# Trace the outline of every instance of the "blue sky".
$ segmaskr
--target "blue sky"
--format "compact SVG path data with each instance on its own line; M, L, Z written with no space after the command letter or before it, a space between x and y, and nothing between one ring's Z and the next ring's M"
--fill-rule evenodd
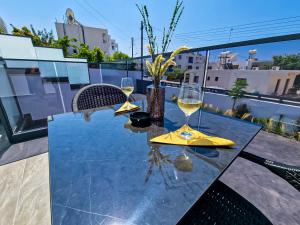
M134 53L139 54L140 42L138 39L140 36L139 28L141 19L135 5L137 3L144 3L148 5L153 26L158 29L154 30L160 37L162 28L167 25L176 0L150 0L146 1L134 0L55 0L48 1L32 0L21 1L13 0L7 1L1 0L0 15L8 25L11 23L17 26L28 25L32 24L38 29L46 28L55 32L55 28L54 24L55 20L62 21L66 8L71 7L75 14L76 19L85 25L98 27L107 28L112 37L116 39L119 44L119 49L124 52L130 53L130 37L136 37ZM219 43L228 41L229 33L230 28L222 29L222 27L227 27L241 24L245 24L259 21L270 20L287 17L300 16L300 0L253 0L249 1L227 0L184 0L185 9L181 20L178 26L176 33L181 34L174 39L172 44L170 50L177 46L185 44L191 47L197 47ZM267 31L251 32L251 30L244 32L239 31L237 35L233 30L232 39L237 38L242 34L249 34L249 37L239 37L243 39L252 39ZM298 22L299 26L284 27L277 29L270 29L270 33L276 33L300 31L300 17ZM195 38L188 33L183 38L181 33L194 32L195 31L200 31ZM217 29L208 33L207 29Z

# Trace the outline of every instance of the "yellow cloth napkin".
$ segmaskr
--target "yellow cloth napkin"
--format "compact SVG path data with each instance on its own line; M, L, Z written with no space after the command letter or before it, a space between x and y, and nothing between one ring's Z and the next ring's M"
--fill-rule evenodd
M178 145L201 146L209 146L213 147L222 146L232 146L236 143L232 141L227 139L216 137L206 135L198 131L193 129L187 125L185 125L173 132L168 133L154 138L149 141L153 142ZM192 134L191 138L188 140L184 139L180 134L183 132L188 132Z
M130 103L131 102L126 101L119 109L115 111L116 114L121 113L133 111L140 109L140 107Z

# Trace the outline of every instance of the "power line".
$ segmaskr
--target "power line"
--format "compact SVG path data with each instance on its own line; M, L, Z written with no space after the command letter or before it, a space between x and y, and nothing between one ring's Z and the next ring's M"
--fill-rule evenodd
M131 37L125 33L121 28L112 22L107 18L103 15L102 15L100 11L91 5L87 0L83 0L87 5L90 8L96 12L102 19L106 21L113 26L123 34L128 37Z
M238 29L239 27L243 27L251 25L264 23L278 21L286 20L291 19L300 18L300 16L295 16L291 17L287 17L281 18L270 20L258 21L250 23L234 25L232 26L219 27L210 29L207 29L195 31L189 32L177 33L177 35L191 34L196 33L201 33L209 31L217 30L221 30L220 29L224 31L225 30L229 30L231 28Z
M100 20L99 17L95 16L93 11L92 11L88 8L84 7L86 6L84 5L78 1L76 0L73 1L75 2L82 8L91 16L92 16L101 23L104 22ZM122 36L119 36L120 39L128 41L128 39Z
M270 32L272 33L255 34L251 35L247 35L231 37L231 40L235 40L236 41L240 38L248 38L252 37L263 38L260 36L267 37L280 35L284 35L288 33L285 32ZM220 38L206 39L199 38L187 39L181 39L179 40L183 41L193 42L201 40L203 41L212 42L220 41L225 42L229 39L225 37L224 38ZM300 30L293 30L289 33L295 33L299 31Z
M239 29L230 28L236 33L241 33L249 31L255 31L259 29L266 29L282 27L284 28L285 27L287 28L292 26L299 25L299 23L295 24L287 24L283 25L283 23L277 23L275 24L266 24L258 26L246 27L243 29L239 28ZM229 30L219 30L221 31L207 32L205 34L205 32L197 34L183 35L176 35L176 37L191 37L208 36L222 34L224 34L224 32L229 32ZM300 22L300 20L296 20L292 22ZM282 25L280 26L269 26L271 25Z
M264 33L264 32L272 30L272 31L279 30L287 30L288 28L288 32L291 29L299 29L297 30L299 33L300 29L300 23L296 24L290 25L289 26L285 25L281 26L271 27L258 29L254 29L241 31L236 32L235 30L232 30L232 35L242 34L246 34L259 33ZM199 39L207 37L211 37L208 35L197 35L193 36L181 37L176 37L176 39ZM223 37L228 36L227 34L223 33L219 35L214 35L214 37Z

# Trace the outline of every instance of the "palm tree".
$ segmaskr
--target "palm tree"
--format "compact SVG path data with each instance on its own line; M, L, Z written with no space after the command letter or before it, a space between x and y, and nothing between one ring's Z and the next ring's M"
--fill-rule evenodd
M228 95L233 99L232 112L235 108L235 107L237 100L243 98L245 93L244 89L248 86L247 81L243 79L237 79L234 84L231 90L229 90Z

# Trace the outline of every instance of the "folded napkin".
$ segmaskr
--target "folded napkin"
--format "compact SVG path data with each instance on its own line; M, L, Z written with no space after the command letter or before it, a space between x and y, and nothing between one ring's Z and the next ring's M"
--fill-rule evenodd
M140 109L140 107L130 103L131 102L126 101L119 109L115 111L116 114L121 113L133 111Z
M232 141L227 139L216 137L206 135L198 131L193 129L187 125L184 125L179 129L173 132L168 133L154 138L149 141L153 142L178 145L201 146L209 146L213 147L222 146L232 146L236 143ZM192 135L189 140L184 139L180 134L183 132L188 132L192 134Z

